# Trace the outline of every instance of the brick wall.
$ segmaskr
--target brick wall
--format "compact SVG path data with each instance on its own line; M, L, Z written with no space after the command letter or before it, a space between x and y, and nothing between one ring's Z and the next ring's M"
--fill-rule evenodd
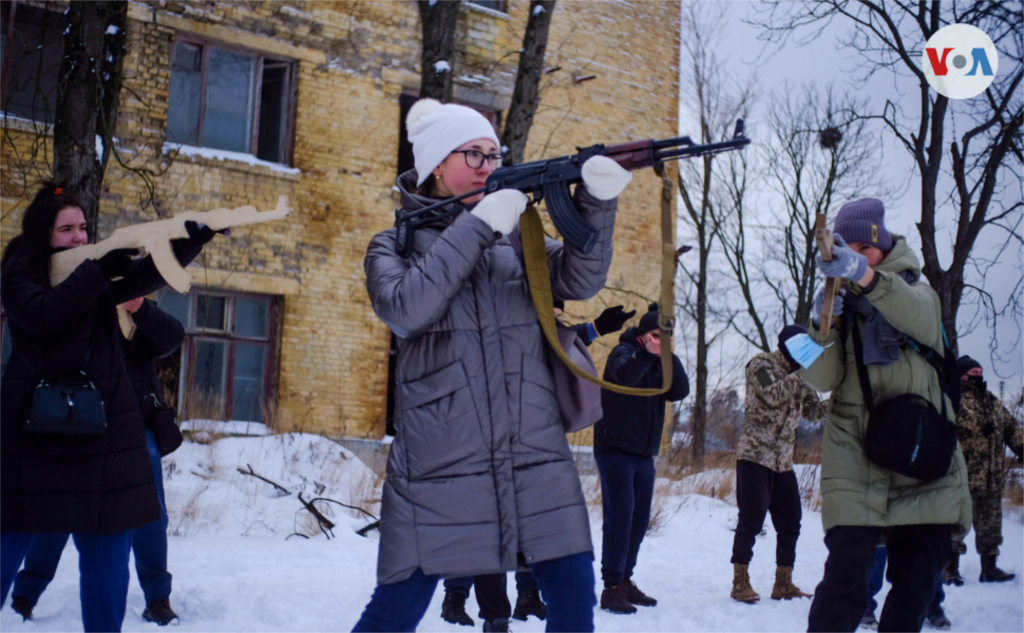
M381 437L385 412L389 334L368 306L362 262L369 238L392 225L397 199L391 188L396 175L400 93L419 88L419 16L413 2L170 2L154 0L131 3L126 75L117 136L122 157L135 172L114 165L108 170L101 207L101 235L121 225L156 219L180 211L254 205L263 210L275 207L278 195L288 195L295 212L289 220L237 229L229 239L215 239L192 269L197 285L283 295L279 354L278 411L284 426L334 435ZM616 143L644 138L676 136L678 120L678 5L665 2L626 3L564 0L556 5L545 66L562 68L544 76L540 102L527 149L528 160L556 156L596 142ZM298 62L292 169L165 152L172 44L181 33ZM524 0L510 0L507 15L464 4L453 63L456 99L501 111L509 106L528 5ZM622 198L609 286L652 298L658 295L660 181L648 170L638 173ZM43 145L31 123L10 122L2 148L5 176L1 194L3 243L13 236L34 183L47 174L49 158L40 150L33 161L30 148ZM573 320L593 319L606 305L621 303L644 312L647 301L633 294L607 289L592 301L566 306ZM592 347L599 367L618 338L614 335ZM152 187L155 205L142 207Z

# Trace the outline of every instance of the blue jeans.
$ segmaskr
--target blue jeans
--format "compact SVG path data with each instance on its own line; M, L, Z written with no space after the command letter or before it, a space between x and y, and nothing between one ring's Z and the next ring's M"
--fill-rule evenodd
M869 605L868 610L873 614L878 606L875 597L880 590L884 580L887 557L887 547L881 546L876 549L874 566L869 581ZM945 596L941 573L936 579L935 588L935 593L926 613L930 613L943 604Z
M126 531L115 534L101 534L77 533L72 535L79 554L80 582L80 596L83 624L85 632L98 631L108 631L119 632L125 615L129 576L128 563L131 544L131 532ZM33 535L25 533L2 533L0 537L0 572L0 608L4 604L16 572L29 550Z
M160 519L130 532L135 559L137 575L147 602L168 598L171 592L171 574L167 572L167 537L166 532L168 521L164 499L161 459L152 433L147 429L146 438L161 509ZM12 595L26 600L34 605L54 577L64 548L70 535L58 533L41 533L31 535L31 541L25 559L24 567L16 576Z
M600 475L603 509L603 541L601 571L605 587L610 587L630 580L638 557L639 549L648 528L655 480L655 467L653 457L641 457L614 450L608 450L594 454Z
M594 631L593 610L597 603L594 587L593 556L589 551L530 565L548 609L546 631ZM415 630L429 605L438 581L439 576L425 576L419 569L409 579L395 583L378 586L352 632L383 631L407 632Z

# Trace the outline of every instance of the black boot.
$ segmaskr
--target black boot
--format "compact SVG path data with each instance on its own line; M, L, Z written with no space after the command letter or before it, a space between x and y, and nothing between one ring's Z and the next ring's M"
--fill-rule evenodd
M1016 574L1004 572L996 566L996 556L981 556L982 568L979 580L981 582L1005 582L1014 579Z
M178 615L172 610L168 598L148 602L146 607L142 615L144 620L156 623L161 626L165 626L173 621L178 620Z
M509 625L509 618L495 618L494 620L488 621L484 621L482 630L486 633L506 633L510 632Z
M943 580L946 585L963 586L965 582L964 578L960 574L958 566L960 554L952 552L943 571Z
M446 591L442 606L441 618L450 623L466 626L474 626L475 622L465 611L466 596L454 591Z
M34 605L25 598L18 596L13 596L11 604L12 609L23 617L23 621L31 620Z
M519 592L512 616L515 619L526 621L531 614L541 620L545 620L547 615L546 606L540 596L539 590L527 592Z
M951 622L945 614L943 609L940 605L933 609L929 610L926 617L927 622L935 629L943 630L947 630L951 628Z

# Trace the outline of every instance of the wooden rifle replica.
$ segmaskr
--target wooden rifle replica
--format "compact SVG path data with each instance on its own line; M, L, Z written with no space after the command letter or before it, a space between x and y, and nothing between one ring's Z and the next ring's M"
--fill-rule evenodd
M823 302L819 325L819 332L822 337L826 337L833 325L834 319L833 315L834 299L839 288L840 279L829 277L825 283ZM817 247L824 261L832 261L833 236L826 224L826 214L821 213L816 215L815 232L815 239Z
M535 205L545 198L550 218L566 242L588 254L597 242L599 230L582 217L573 205L569 190L570 185L582 182L581 168L589 158L599 155L607 156L629 171L656 166L670 160L696 157L741 149L751 142L744 134L744 121L738 119L732 139L718 143L696 144L687 136L661 140L644 140L610 146L599 144L584 148L577 148L577 154L498 168L488 178L484 187L401 215L396 222L396 252L406 256L411 250L413 233L418 228L437 219L455 214L460 209L454 205L437 216L429 213L465 198L484 193L489 194L502 189L517 189L532 196L531 205Z
M189 237L184 222L191 220L217 231L234 227L249 225L286 218L292 214L287 196L280 196L275 209L261 212L253 206L245 206L232 209L222 208L204 212L189 211L176 214L170 218L118 228L108 238L97 243L55 253L51 258L50 269L51 286L58 286L85 260L98 259L112 250L133 248L151 256L159 273L168 284L183 295L188 292L193 280L192 276L181 266L174 254L170 241ZM134 333L134 325L129 314L119 307L118 312L122 331L129 340Z

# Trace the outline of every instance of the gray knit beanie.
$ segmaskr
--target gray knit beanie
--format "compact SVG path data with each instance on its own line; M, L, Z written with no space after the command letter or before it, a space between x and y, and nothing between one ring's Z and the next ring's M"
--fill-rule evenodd
M855 243L862 243L877 247L883 252L888 253L892 250L893 245L891 235L884 225L884 218L885 210L882 201L874 198L865 198L842 205L836 217L833 232L841 236L848 244Z

